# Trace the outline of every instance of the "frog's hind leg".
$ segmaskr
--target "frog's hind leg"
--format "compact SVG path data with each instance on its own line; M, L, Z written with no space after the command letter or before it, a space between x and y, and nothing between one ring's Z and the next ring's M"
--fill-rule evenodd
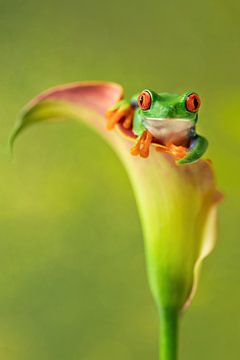
M178 164L182 164L191 163L198 160L203 155L206 150L208 146L208 142L203 136L197 135L191 140L190 146L185 156L177 161Z
M133 156L135 156L139 155L144 158L147 158L149 155L149 150L152 140L153 137L151 133L147 130L145 130L137 139L136 144L132 147L130 151Z

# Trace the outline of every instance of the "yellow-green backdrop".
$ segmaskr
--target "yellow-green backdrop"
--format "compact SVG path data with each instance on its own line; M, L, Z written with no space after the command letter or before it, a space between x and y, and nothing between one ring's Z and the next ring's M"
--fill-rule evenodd
M180 355L183 360L218 359L238 359L240 355L239 343L240 337L240 240L239 236L240 194L240 128L239 105L240 91L239 0L170 1L58 0L39 1L33 0L0 0L0 139L1 145L0 168L0 358L4 360L130 360L157 359L158 326L157 313L148 288L145 269L142 234L132 191L124 169L110 148L96 135L82 125L72 122L56 125L35 126L24 133L17 143L13 161L9 161L4 152L6 142L18 112L27 101L42 90L57 84L80 80L110 80L122 83L128 96L147 87L160 91L182 92L189 89L199 92L202 98L199 128L210 141L208 156L213 160L220 188L225 192L225 201L221 207L219 226L219 241L215 252L204 264L199 290L191 308L182 320Z

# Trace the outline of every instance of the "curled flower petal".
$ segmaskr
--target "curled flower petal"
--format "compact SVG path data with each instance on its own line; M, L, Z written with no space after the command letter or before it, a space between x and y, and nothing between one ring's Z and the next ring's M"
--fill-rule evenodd
M170 155L157 152L152 148L151 155L147 159L136 158L130 155L131 140L132 134L126 132L124 137L120 128L110 132L106 128L105 111L123 97L123 91L120 85L106 82L98 83L78 83L57 87L45 92L34 99L25 107L20 116L10 141L13 143L17 135L25 128L32 124L45 120L55 120L60 118L81 120L96 130L110 143L125 165L133 186L143 227L149 277L152 291L158 305L162 308L172 308L180 310L187 306L195 293L200 266L203 258L209 254L214 247L216 235L216 211L221 195L216 189L212 167L208 161L200 160L195 163L177 166Z

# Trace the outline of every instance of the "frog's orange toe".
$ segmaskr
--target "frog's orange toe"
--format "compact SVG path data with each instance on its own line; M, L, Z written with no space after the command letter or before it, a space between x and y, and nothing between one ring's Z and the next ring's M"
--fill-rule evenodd
M137 143L131 148L130 153L134 156L140 155L143 158L147 158L149 155L149 149L153 138L150 132L146 130L141 136Z
M121 120L122 116L123 115L116 110L112 111L108 111L106 114L107 120L107 124L106 126L108 130L112 130L117 123Z
M130 107L123 110L119 109L109 110L105 113L107 120L107 125L106 125L108 130L112 130L115 126L115 125L121 121L123 121L123 127L127 129L129 129L132 125L134 111L135 110Z
M130 129L132 126L134 113L134 109L132 108L130 108L129 114L128 114L123 122L123 127L126 129Z
M152 142L153 138L152 134L148 131L146 131L143 139L143 145L140 151L140 156L144 158L147 158L149 156L150 146Z
M137 144L133 146L130 150L131 155L136 156L138 156L140 153L140 147L138 143Z
M173 156L175 160L179 160L186 156L187 150L187 148L183 146L177 146L173 144L170 144L168 148L169 153Z

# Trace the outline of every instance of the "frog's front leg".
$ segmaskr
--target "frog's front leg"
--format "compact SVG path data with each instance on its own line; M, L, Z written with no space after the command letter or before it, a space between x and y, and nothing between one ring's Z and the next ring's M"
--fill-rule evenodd
M108 119L107 123L107 127L110 131L111 130L113 129L115 125L121 121L123 122L123 127L127 129L131 128L132 126L133 119L135 107L128 101L124 99L115 104L114 106L107 110L106 115L107 119Z
M137 139L135 144L131 149L130 151L133 156L135 156L139 155L144 158L147 158L149 155L149 150L153 137L151 133L147 130L145 130Z
M186 155L182 158L176 161L178 164L182 164L191 163L198 160L203 155L206 150L208 146L208 142L207 139L201 136L197 135L195 135L195 137L191 139L189 148L188 149Z

